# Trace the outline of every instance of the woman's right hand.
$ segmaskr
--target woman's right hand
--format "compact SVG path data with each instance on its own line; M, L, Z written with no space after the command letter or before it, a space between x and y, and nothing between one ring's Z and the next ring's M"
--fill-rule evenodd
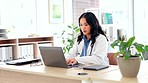
M69 64L73 65L78 63L76 59L74 58L69 58L71 59L67 59L66 62L68 64Z

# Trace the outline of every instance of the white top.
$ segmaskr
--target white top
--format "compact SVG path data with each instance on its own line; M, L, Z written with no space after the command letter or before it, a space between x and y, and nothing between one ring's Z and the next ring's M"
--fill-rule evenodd
M97 37L96 38L96 42L94 44L91 55L90 56L91 46L91 42L93 41L90 41L87 52L87 56L81 57L80 57L84 44L84 40L82 39L83 40L79 43L81 44L79 44L76 42L73 47L70 51L68 55L67 54L66 58L74 58L79 62L77 63L88 64L96 64L109 65L109 62L107 57L108 43L106 39L106 37L101 34Z

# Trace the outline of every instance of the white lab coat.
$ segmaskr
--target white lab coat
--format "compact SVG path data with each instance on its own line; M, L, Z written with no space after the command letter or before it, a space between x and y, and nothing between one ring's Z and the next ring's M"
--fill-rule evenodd
M90 54L91 48L90 44L91 46L91 41L90 41L87 52L87 56L81 57L80 56L84 45L84 41L82 38L82 40L79 45L77 42L76 42L73 47L70 51L68 55L67 54L66 58L74 58L79 62L77 63L86 64L96 64L109 65L109 62L107 56L108 43L105 36L104 36L100 34L97 38L96 36L96 42L94 44L91 55Z

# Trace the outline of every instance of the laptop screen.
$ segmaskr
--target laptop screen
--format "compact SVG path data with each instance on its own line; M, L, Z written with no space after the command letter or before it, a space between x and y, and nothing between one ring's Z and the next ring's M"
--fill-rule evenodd
M63 47L54 47L40 46L39 48L40 50L44 65L47 66L55 67L68 68L65 58L62 48Z

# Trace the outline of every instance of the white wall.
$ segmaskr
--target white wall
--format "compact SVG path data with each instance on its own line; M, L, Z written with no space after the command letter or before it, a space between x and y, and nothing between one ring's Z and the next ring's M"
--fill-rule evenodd
M0 0L0 29L1 27L1 11L2 1Z
M27 34L35 33L39 34L42 36L49 36L54 34L55 33L59 33L69 25L73 23L73 14L73 8L72 8L74 0L63 0L64 2L64 23L60 24L52 24L48 22L48 0L0 0L0 28L4 28L15 27L16 36L19 37L26 37L29 35ZM115 19L120 19L119 21L115 21L117 22L115 26L117 28L125 29L127 34L129 37L133 35L133 27L135 27L134 29L136 38L137 40L138 41L146 43L148 40L146 37L148 36L147 34L145 34L147 31L148 25L147 27L148 15L147 4L147 0L141 0L143 1L136 0L100 0L99 2L99 6L103 11L107 11L117 13L122 13L122 16L118 16L121 18L112 18ZM133 23L132 19L133 15L132 10L132 1L134 1L135 6L133 7L135 8L134 13L135 18L134 22L134 26L132 23ZM79 1L82 2L84 1Z
M73 19L72 10L72 0L63 0L64 2L63 1L64 7L63 5L64 18L64 22L59 24L53 24L49 23L48 18L48 4L48 0L0 0L1 2L0 9L1 7L1 26L0 28L14 28L14 33L16 34L12 37L27 37L28 35L33 33L38 34L41 36L49 36L54 34L55 33L60 33L63 29L67 28L67 25L71 25L72 23L72 17ZM61 43L56 43L56 37L55 39L55 44L59 44Z
M134 27L135 31L136 40L139 42L148 44L148 38L147 38L148 36L147 31L148 33L148 10L147 5L148 1L146 0L142 0L138 1L140 0L135 0L134 3L135 3L134 8L135 6L134 14L135 20L135 24L134 22L135 28Z
M55 33L59 33L59 35L62 31L62 30L67 28L67 25L71 25L72 23L72 17L73 19L72 12L72 0L64 0L64 23L56 24L49 23L48 18L49 18L48 15L48 0L36 0L37 2L37 33L41 35L42 36L49 36L54 34ZM60 46L61 44L61 40L56 38L58 37L57 36L54 38L55 42L55 46Z
M49 23L48 18L49 18L48 15L48 0L37 0L37 32L42 35L49 34L54 34L52 33L58 32L64 29L68 25L72 24L72 17L73 19L72 14L72 7L71 3L72 5L72 0L64 0L64 23L56 24Z
M30 33L35 31L34 30L36 27L36 18L34 14L35 14L35 5L34 1L36 0L24 0L26 1L22 0L1 0L2 4L1 2L1 28L7 28L11 27L15 28L16 36L17 37L24 37ZM20 33L22 34L19 34Z

